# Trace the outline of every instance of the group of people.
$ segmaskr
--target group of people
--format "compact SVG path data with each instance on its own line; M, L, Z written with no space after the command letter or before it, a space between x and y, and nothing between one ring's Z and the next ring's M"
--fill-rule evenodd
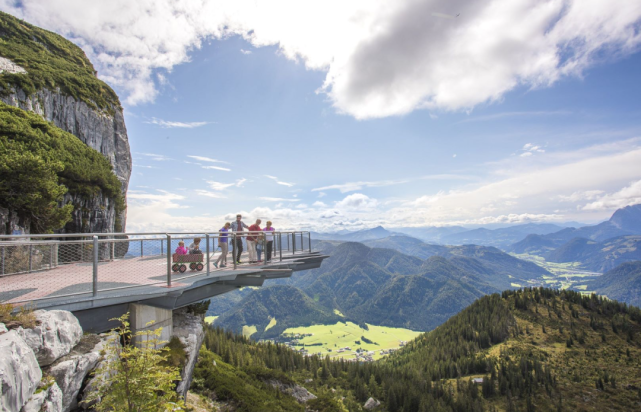
M254 224L247 226L242 220L242 215L238 214L235 221L231 223L226 223L224 227L220 229L219 245L221 246L222 252L218 259L214 264L217 268L219 263L224 268L226 264L228 243L228 233L230 227L233 232L241 233L246 229L251 233L246 234L249 257L249 263L257 263L262 262L257 249L260 243L264 241L265 247L265 261L270 263L272 255L274 237L273 233L275 229L272 225L272 221L267 221L265 228L260 228L261 219L257 219ZM236 236L232 257L238 264L242 263L240 259L243 251L243 247L242 238L245 236Z
M235 221L231 223L226 222L219 232L218 244L221 249L221 254L213 264L216 268L220 267L223 268L227 266L227 257L229 249L229 230L240 233L247 229L249 233L245 235L236 236L234 245L232 245L232 257L237 264L241 264L241 255L243 251L243 247L242 238L246 236L249 255L249 263L258 263L262 262L259 246L264 242L265 246L265 261L270 263L272 255L274 236L273 232L275 231L271 221L267 221L265 228L261 228L261 219L257 219L254 224L247 226L242 220L242 215L238 214ZM193 242L186 248L184 242L180 241L175 253L180 255L202 253L199 246L202 238L195 238Z

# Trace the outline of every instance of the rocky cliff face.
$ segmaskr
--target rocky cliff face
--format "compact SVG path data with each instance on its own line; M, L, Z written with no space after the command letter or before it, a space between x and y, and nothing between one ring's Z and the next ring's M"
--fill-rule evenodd
M112 115L106 111L93 109L86 104L60 92L43 89L29 96L20 89L13 89L9 92L5 91L0 98L5 103L38 114L58 127L76 136L86 144L108 158L114 169L115 174L122 184L123 195L126 194L132 167L130 148L122 110L118 108L112 108ZM125 225L126 211L116 217L115 203L99 195L89 199L76 197L66 194L63 202L71 202L76 206L72 221L64 228L63 232L71 233L78 232L103 232L124 231Z

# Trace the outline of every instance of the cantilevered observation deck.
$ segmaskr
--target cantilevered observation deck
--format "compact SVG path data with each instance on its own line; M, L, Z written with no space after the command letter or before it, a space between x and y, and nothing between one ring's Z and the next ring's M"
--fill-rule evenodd
M26 305L39 309L62 309L71 311L78 317L84 330L98 333L107 330L113 325L108 320L132 310L130 305L169 311L245 286L262 286L265 280L291 276L294 271L318 268L326 256L312 251L310 233L298 231L273 232L272 260L265 263L267 244L264 238L258 241L263 248L262 263L248 264L246 238L259 233L246 232L229 232L229 250L226 268L215 268L214 263L221 254L218 244L220 233L118 233L0 236L0 303L10 303L17 306ZM175 262L174 252L181 240L187 246L197 237L201 239L202 262ZM232 250L238 239L245 243L240 266L234 263Z

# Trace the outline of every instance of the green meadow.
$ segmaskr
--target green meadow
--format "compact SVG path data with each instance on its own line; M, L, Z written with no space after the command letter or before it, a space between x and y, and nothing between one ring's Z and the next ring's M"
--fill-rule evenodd
M511 255L520 259L532 262L544 268L554 275L553 277L543 275L540 281L544 286L562 289L572 289L586 292L587 286L585 284L586 278L602 275L599 273L590 272L582 269L579 262L556 263L546 261L545 258L536 255L526 254L516 254L512 253ZM511 286L518 287L514 282ZM528 283L539 283L537 282L529 281Z
M298 348L308 345L322 343L322 346L310 346L305 348L311 353L321 352L323 356L328 355L332 358L343 358L348 359L354 357L353 351L359 348L368 351L375 351L374 360L379 359L384 356L380 354L380 350L384 349L399 348L401 341L410 341L422 333L406 329L369 325L367 330L351 322L339 322L333 325L316 325L305 327L287 328L283 334L313 334L301 339ZM338 349L349 346L352 350L337 354ZM363 336L373 343L367 343L362 340ZM355 343L360 340L360 344Z

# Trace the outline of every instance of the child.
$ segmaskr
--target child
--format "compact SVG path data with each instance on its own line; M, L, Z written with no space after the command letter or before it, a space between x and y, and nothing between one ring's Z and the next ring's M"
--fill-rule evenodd
M185 245L183 241L178 242L178 246L175 251L176 254L181 255L186 255L188 254L188 250L189 249L185 248Z

